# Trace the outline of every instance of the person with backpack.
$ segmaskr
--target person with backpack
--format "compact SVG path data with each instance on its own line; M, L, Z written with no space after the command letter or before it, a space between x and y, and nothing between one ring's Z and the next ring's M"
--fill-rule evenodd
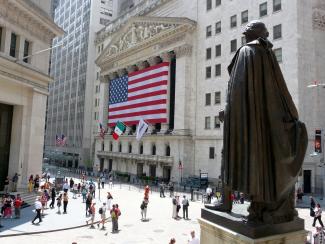
M92 195L90 192L89 192L87 196L85 204L86 204L86 218L88 216L89 210L91 206L92 202L92 198L93 200Z
M146 199L144 199L141 204L140 206L141 212L141 221L145 221L146 220L147 208L148 204L148 200Z
M189 202L185 195L184 194L182 202L183 208L183 219L188 219L186 220L190 219L188 217L188 212Z
M90 228L95 228L93 224L95 219L96 210L95 207L96 203L94 202L93 202L90 207L88 211L88 212L91 216L91 218L90 219L86 221L87 226L88 224L88 222L91 221L91 225Z
M102 228L100 229L104 230L105 228L104 223L105 225L106 217L106 202L103 202L103 204L99 209L99 213L101 217L101 221L97 223L98 228L100 227L100 223L102 223Z

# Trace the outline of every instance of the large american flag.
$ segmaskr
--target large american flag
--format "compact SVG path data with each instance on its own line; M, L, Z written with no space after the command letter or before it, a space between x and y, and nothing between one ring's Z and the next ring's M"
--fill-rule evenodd
M111 127L115 125L118 120L122 121L127 125L136 125L141 118L149 123L167 123L167 98L169 62L164 62L139 71L133 72L127 75L111 80L110 84L109 93L108 120L108 126Z

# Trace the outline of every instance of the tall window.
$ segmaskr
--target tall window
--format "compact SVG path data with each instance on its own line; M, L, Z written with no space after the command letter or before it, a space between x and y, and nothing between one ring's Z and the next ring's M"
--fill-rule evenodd
M207 106L211 105L211 93L206 93L205 96L205 105Z
M15 57L16 57L17 41L17 35L15 33L11 33L11 37L10 50L10 56Z
M278 49L274 49L274 53L278 62L281 63L282 61L282 48L276 48Z
M152 155L156 155L156 145L154 143L152 146Z
M210 123L211 125L210 118L211 117L205 117L205 129L210 129L211 128Z
M237 26L237 17L238 16L234 15L230 17L230 27L233 28Z
M281 10L281 0L273 0L273 12L275 12Z
M156 165L150 165L149 168L149 176L152 177L156 177Z
M274 41L276 39L278 39L282 37L282 25L280 24L273 27L273 37Z
M217 92L215 92L215 104L220 104L221 102L221 92L219 91Z
M244 11L241 13L241 23L244 24L248 22L248 10Z
M129 143L128 150L129 153L132 153L132 145L133 144Z
M221 44L217 45L215 47L215 56L217 57L221 56Z
M214 127L215 129L219 129L220 127L221 122L220 121L219 116L215 116L214 119Z
M207 10L210 10L212 7L212 0L207 0L206 3L207 5L206 6Z
M123 144L119 143L119 152L122 152L122 145Z
M221 33L221 21L217 21L219 22L216 22L215 27L215 34Z
M139 149L139 154L143 154L143 144L141 142Z
M104 151L105 147L105 145L103 141L101 145L101 150Z
M260 4L259 8L260 12L260 17L266 16L267 14L267 2L263 2L265 3Z
M230 45L231 43L230 47L231 45L230 50L231 52L235 52L237 49L237 39L231 40L231 41Z
M211 78L211 66L207 66L209 67L206 67L206 78Z
M114 143L110 142L110 150L112 153L113 149L113 144Z
M215 76L220 76L221 74L221 64L216 64L215 67Z
M29 51L30 49L30 42L26 40L25 39L24 46L24 52L23 56L25 57L30 55ZM29 63L30 58L23 58L23 60L25 63Z
M207 48L206 51L206 58L207 60L211 59L211 48Z
M216 7L220 6L221 4L221 0L216 0L215 3Z
M215 157L215 148L213 147L209 147L209 159L214 159Z
M210 25L206 27L206 37L211 37L212 33L212 26Z
M166 156L170 156L170 147L168 144L166 147L166 154L165 152Z

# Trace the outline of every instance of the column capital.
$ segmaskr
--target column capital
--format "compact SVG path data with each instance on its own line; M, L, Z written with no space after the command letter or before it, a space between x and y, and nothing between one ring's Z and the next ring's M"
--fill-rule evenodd
M164 61L162 62L170 62L174 55L173 53L169 52L165 52L160 55L162 60Z
M123 76L127 74L127 70L124 68L120 69L117 71L117 72L119 76Z
M186 44L183 45L178 47L177 46L174 50L175 54L177 58L184 56L191 56L192 52L192 45Z
M151 56L148 60L148 62L150 65L151 66L155 65L161 62L161 58L158 56L153 56L152 58Z
M118 77L118 73L116 72L111 72L113 73L109 73L108 76L110 80L114 79Z
M138 61L140 62L136 62L138 63L136 64L139 70L145 69L145 68L149 67L149 63L146 61Z
M138 67L135 65L128 65L130 66L126 66L128 67L126 68L128 72L129 73L134 72L138 70Z

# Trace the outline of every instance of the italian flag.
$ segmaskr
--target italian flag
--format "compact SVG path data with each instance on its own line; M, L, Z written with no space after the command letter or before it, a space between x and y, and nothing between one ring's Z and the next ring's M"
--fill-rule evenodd
M115 140L118 140L119 136L122 135L126 128L125 124L123 122L119 121L118 121L115 127L114 131L112 135Z

